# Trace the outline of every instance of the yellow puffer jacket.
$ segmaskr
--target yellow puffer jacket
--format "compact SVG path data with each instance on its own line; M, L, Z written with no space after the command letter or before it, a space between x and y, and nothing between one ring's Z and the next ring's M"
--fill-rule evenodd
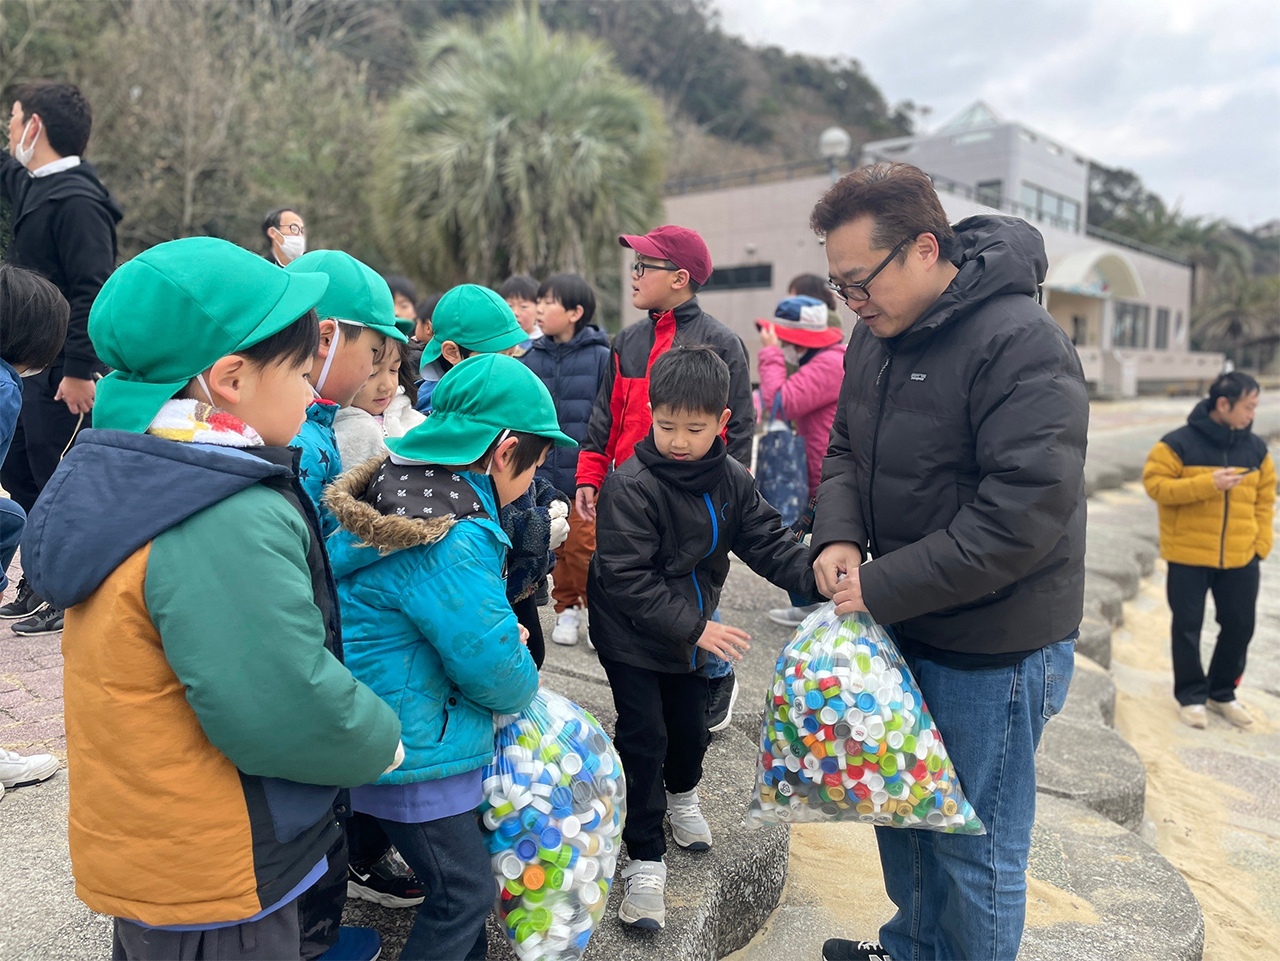
M1265 443L1248 429L1233 430L1210 419L1208 401L1201 401L1193 411L1186 426L1167 435L1151 450L1142 477L1147 492L1159 505L1161 555L1166 561L1186 565L1226 569L1244 567L1256 557L1265 558L1271 550L1273 535L1273 514L1277 480L1274 465ZM1216 489L1212 472L1231 466L1244 472L1240 484L1226 492Z

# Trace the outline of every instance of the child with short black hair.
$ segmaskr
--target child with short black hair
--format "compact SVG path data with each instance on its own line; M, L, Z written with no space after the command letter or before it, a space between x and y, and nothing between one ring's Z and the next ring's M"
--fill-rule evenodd
M534 278L526 274L518 274L508 278L497 289L499 296L503 298L514 313L519 325L526 335L526 339L512 356L520 357L528 350L532 342L544 336L536 324L536 307L539 285Z
M537 317L544 334L521 359L545 383L553 398L562 430L579 442L585 438L595 398L604 379L609 359L608 335L592 324L596 299L591 285L579 275L563 273L550 276L537 290ZM568 538L556 549L553 596L556 622L551 635L552 642L567 646L576 644L580 631L586 627L585 607L587 566L595 549L595 521L570 511ZM577 449L553 449L539 475L571 499L576 489Z
M630 861L621 874L627 885L618 913L623 923L655 929L665 925L664 812L679 847L706 851L713 841L696 794L708 737L704 722L709 683L698 671L708 654L736 661L749 646L747 633L713 619L733 552L761 576L808 599L818 596L807 553L759 494L748 470L730 456L720 435L729 420L730 371L711 346L674 347L653 363L648 386L654 427L605 482L597 506L597 547L588 576L589 632L611 685L618 716L615 740L627 777L628 814L623 836Z
M430 325L431 336L421 352L421 375L416 408L425 414L431 411L431 398L436 384L452 366L477 353L504 353L514 355L527 338L510 307L498 293L475 284L460 284L451 289L438 300L432 311Z

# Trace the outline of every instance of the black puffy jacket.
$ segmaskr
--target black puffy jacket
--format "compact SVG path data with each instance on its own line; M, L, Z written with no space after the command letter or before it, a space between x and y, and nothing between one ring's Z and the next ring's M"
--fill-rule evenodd
M905 646L927 656L930 648L967 654L999 655L1036 650L1067 637L1082 617L1086 513L1083 474L1088 416L1087 390L1078 355L1062 329L1034 299L1048 264L1039 232L1020 219L978 215L956 225L955 280L913 326L893 339L876 339L863 324L854 328L845 355L845 373L817 502L812 548L814 557L830 542L855 542L874 556L861 570L862 594L869 610L880 622L894 625Z
M597 504L597 548L587 575L590 637L602 658L666 673L692 673L705 659L705 653L694 645L717 606L728 571L731 549L757 573L789 591L816 599L816 588L807 553L760 495L748 470L729 456L719 437L701 461L667 460L658 453L651 434L635 446L635 455L606 479Z

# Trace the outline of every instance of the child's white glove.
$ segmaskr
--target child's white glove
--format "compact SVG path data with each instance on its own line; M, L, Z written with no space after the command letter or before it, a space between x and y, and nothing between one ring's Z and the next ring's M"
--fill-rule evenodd
M568 504L561 500L556 500L547 508L550 519L550 529L549 550L554 551L564 543L567 538L570 529L568 519Z

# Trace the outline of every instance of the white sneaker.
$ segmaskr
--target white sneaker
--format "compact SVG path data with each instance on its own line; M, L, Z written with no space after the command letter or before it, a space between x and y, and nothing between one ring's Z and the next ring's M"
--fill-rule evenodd
M768 618L773 622L783 626L793 628L798 627L809 614L816 610L819 604L807 606L770 609L767 613Z
M666 872L666 865L660 861L631 861L622 871L625 888L624 895L619 907L618 916L623 923L640 928L657 930L665 927L665 912L664 895Z
M551 635L552 641L558 645L571 646L577 644L581 619L580 609L576 606L566 608L556 616L556 622Z
M1246 708L1236 700L1221 702L1211 699L1207 699L1207 707L1227 720L1235 726L1243 728L1251 725L1254 721Z
M1205 729L1207 725L1207 715L1205 706L1200 704L1192 704L1180 707L1179 715L1184 724L1197 729Z
M37 783L52 777L59 770L59 761L51 755L42 754L25 757L0 749L0 785L6 788L13 788L21 785Z
M710 849L712 845L712 836L708 825L701 813L697 789L681 794L674 794L667 792L667 815L670 822L674 839L679 846L688 850L703 851Z

